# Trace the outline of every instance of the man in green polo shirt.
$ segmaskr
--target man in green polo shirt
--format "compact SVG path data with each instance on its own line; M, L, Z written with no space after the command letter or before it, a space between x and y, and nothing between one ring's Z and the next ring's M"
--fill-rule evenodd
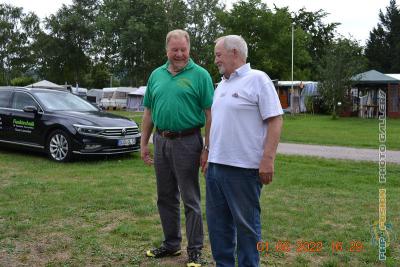
M187 253L188 257L187 267L201 267L201 252L203 245L203 227L200 197L199 176L199 165L204 169L208 158L208 143L211 120L211 109L213 94L213 84L209 73L204 69L193 62L189 57L190 47L190 41L188 33L182 30L174 30L167 34L166 41L167 63L153 71L149 78L144 99L145 109L142 124L141 151L141 157L146 164L150 165L154 162L157 184L157 203L164 235L164 240L162 246L147 251L146 256L159 258L163 257L180 255L181 244L180 215L180 196L184 204L186 222L186 234L188 241ZM154 161L147 145L154 126L156 129L153 136L154 150ZM203 147L203 139L200 130L205 125L205 144Z

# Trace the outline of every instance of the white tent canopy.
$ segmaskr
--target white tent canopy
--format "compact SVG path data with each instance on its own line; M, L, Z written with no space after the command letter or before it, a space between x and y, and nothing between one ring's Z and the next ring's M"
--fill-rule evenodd
M146 86L141 86L135 91L128 94L131 95L135 95L144 96L146 91L147 86L146 88Z
M61 86L46 80L42 80L42 81L32 84L26 86L26 88L40 88L53 89L62 90L66 90L65 88Z

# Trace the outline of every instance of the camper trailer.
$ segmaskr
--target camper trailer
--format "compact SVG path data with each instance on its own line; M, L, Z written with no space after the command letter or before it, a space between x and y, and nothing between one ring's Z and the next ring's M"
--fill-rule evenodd
M126 109L127 106L128 94L133 92L137 90L139 88L129 87L118 87L114 93L114 96L113 94L111 105L113 109Z
M137 88L129 87L114 87L110 88L104 88L103 90L103 94L100 106L105 109L114 109L112 110L121 109L126 109L127 105L128 93L133 92L138 89Z
M101 89L90 89L87 93L87 101L98 106L100 106L101 98L102 100L103 90Z
M84 99L88 98L87 97L87 93L89 91L85 88L77 87L72 87L71 90L72 93Z
M111 87L109 88L103 88L103 92L102 97L100 103L100 107L104 109L109 109L111 108L111 104L114 93L117 89L116 87Z

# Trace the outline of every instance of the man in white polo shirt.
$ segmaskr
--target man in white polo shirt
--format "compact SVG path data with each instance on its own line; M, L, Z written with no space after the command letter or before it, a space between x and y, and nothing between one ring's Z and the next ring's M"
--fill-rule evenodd
M250 64L246 64L247 54L247 45L242 37L235 35L220 37L216 42L215 51L215 62L223 77L214 93L213 103L211 108L212 118L206 182L206 213L213 257L218 267L227 266L235 266L235 250L237 254L239 267L244 266L259 266L259 253L256 246L261 239L260 208L259 198L263 184L268 184L272 181L276 151L281 132L283 111L273 84L270 79L264 72L251 69Z

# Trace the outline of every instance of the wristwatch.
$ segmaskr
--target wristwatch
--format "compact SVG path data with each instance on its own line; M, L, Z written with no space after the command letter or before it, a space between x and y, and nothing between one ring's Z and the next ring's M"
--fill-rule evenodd
M209 145L205 145L203 148L203 150L207 151L208 153L209 151Z

